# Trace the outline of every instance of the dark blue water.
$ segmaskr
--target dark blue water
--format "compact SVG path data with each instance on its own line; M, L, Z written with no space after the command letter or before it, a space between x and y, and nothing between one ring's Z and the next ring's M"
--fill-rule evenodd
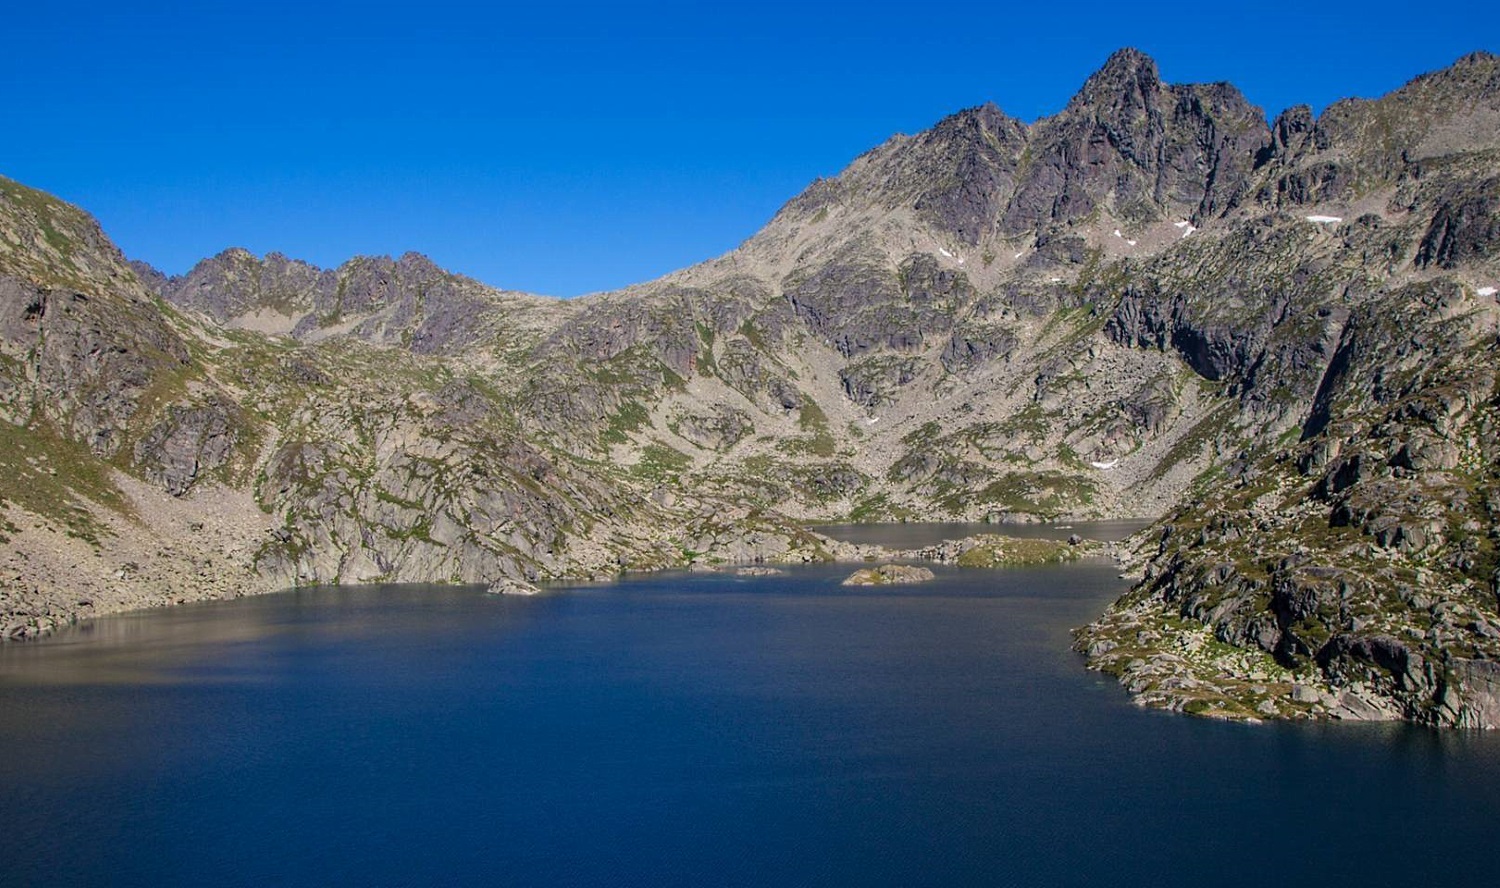
M430 587L308 591L101 620L45 643L0 647L0 885L1039 885L1492 884L1500 869L1492 842L1500 806L1500 738L1389 726L1230 725L1136 710L1114 684L1082 670L1066 631L1094 616L1120 587L1109 564L1004 571L941 572L940 583L888 592L840 588L846 568L814 567L780 577L658 576L525 599Z

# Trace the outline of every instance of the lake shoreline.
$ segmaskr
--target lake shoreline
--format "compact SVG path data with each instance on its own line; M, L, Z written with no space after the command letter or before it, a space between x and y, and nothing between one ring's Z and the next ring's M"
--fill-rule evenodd
M184 560L178 552L161 550L154 559L134 552L137 534L125 527L113 529L120 552L85 554L86 544L77 540L70 558L73 565L121 563L119 569L76 570L70 575L63 565L48 565L43 581L52 588L28 582L29 589L0 587L0 644L31 642L95 618L136 611L148 611L196 602L237 599L302 588L317 588L342 584L278 584L255 574L249 559L255 534L208 526L198 508L187 519L198 534L211 533L232 540L219 547L222 557ZM459 586L490 586L494 591L527 594L553 585L585 580L608 582L627 575L693 568L695 563L712 567L808 563L808 551L788 545L778 558L774 553L715 558L712 563L688 561L646 569L622 570L606 578L581 571L533 583L507 577L473 583L445 583L440 580L412 581ZM813 525L802 530L814 537L820 552L833 562L853 564L882 559L952 563L963 540L950 540L953 545L898 549L872 544L853 543L820 534ZM45 561L22 540L15 540L17 556L33 567ZM1080 553L1114 555L1116 544L1085 540ZM170 591L153 593L143 588L155 579ZM66 576L72 576L72 586L62 583ZM747 529L746 538L759 532Z

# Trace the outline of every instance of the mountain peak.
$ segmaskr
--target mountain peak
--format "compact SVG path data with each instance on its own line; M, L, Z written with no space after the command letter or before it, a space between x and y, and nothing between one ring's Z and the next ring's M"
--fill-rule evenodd
M229 246L208 259L200 260L199 265L214 262L259 263L261 259L245 247Z
M432 274L447 274L447 272L439 266L429 257L421 252L413 251L407 251L395 260L395 265L402 270Z
M1108 58L1102 67L1088 78L1079 92L1070 102L1070 107L1097 105L1102 102L1113 103L1122 92L1146 93L1160 89L1162 85L1158 67L1154 59L1138 49L1126 47L1116 51Z
M1157 66L1154 60L1147 54L1140 50L1133 47L1124 47L1112 53L1100 70L1099 74L1115 71L1133 72L1146 70L1155 75L1157 71Z
M1480 50L1468 54L1456 60L1452 67L1456 68L1486 65L1492 65L1500 61L1500 57L1487 51Z

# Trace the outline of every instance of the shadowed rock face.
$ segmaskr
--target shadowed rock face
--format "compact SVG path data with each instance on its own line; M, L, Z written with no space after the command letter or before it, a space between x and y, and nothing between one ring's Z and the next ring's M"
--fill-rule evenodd
M1436 266L1447 269L1457 268L1468 262L1481 261L1500 252L1500 178L1492 178L1472 186L1454 188L1452 193L1442 197L1416 255L1415 262L1421 268Z
M894 137L795 198L738 250L655 282L568 302L494 290L415 256L354 259L335 269L229 249L177 279L125 261L83 212L0 179L0 411L19 444L71 441L77 464L13 463L68 505L2 488L8 534L41 554L48 533L93 537L100 562L169 549L203 577L230 563L266 583L433 580L504 585L714 561L827 558L833 546L796 529L794 519L991 519L1163 516L1139 554L1140 584L1079 638L1080 648L1150 704L1235 716L1401 717L1437 724L1494 724L1500 623L1497 337L1500 63L1479 53L1381 98L1286 110L1272 125L1229 84L1169 85L1146 55L1122 49L1056 115L1025 126L990 104L956 113L919 135ZM147 525L140 509L187 514L213 496L238 497L267 528L232 558L195 551L199 543ZM69 582L6 563L0 607L26 635L81 612ZM88 587L91 603L176 600L129 598L107 577ZM146 488L131 505L107 481L114 476Z
M921 217L939 229L952 233L959 243L974 247L991 231L1004 210L1007 197L1015 192L1017 171L1027 144L1025 127L990 104L946 118L923 137L917 152L924 158L913 174L913 185L921 191L913 205Z

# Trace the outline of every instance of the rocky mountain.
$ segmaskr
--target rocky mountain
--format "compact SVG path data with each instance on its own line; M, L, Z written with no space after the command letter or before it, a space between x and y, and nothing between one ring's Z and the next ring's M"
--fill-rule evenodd
M572 303L520 293L497 291L463 276L447 273L420 254L410 253L392 261L389 257L360 257L327 271L274 253L260 260L243 249L230 249L200 263L181 278L169 278L142 262L131 266L152 289L174 305L200 312L226 328L282 335L309 342L344 334L375 344L401 347L422 355L455 355L523 348L571 313Z
M1293 107L1271 123L1230 84L1167 85L1149 57L1121 50L1055 116L1027 125L988 105L959 112L917 136L896 136L795 197L758 233L729 254L643 285L568 302L493 290L414 256L354 259L335 270L230 249L175 279L123 259L82 212L7 181L0 206L0 393L15 449L13 486L0 491L15 549L0 580L14 635L105 608L172 599L152 565L190 563L210 595L296 583L413 580L513 583L718 560L830 557L837 547L796 527L800 520L1162 518L1140 552L1141 583L1078 639L1092 666L1113 671L1146 703L1227 716L1397 717L1442 724L1500 724L1500 578L1496 557L1496 343L1500 174L1500 59L1478 53L1377 100L1345 100L1319 115ZM60 565L99 562L84 584Z
M643 468L632 474L526 439L516 421L512 377L498 368L515 340L529 336L530 312L566 317L572 310L532 297L511 297L444 274L419 257L352 262L335 273L302 274L349 300L373 279L387 284L343 336L306 324L304 338L231 326L248 301L200 302L223 311L224 324L206 312L180 310L146 289L175 285L161 276L136 273L83 212L9 180L0 180L0 456L2 636L27 637L83 616L127 608L317 583L382 580L482 583L513 591L545 579L599 576L686 563L689 557L735 560L826 557L816 540L784 519L737 502L673 495ZM247 266L245 253L211 260L178 285L199 296L230 276L223 265ZM476 356L433 355L469 340L469 326L447 341L436 333L458 319L494 333ZM322 291L315 288L284 304L315 318Z

